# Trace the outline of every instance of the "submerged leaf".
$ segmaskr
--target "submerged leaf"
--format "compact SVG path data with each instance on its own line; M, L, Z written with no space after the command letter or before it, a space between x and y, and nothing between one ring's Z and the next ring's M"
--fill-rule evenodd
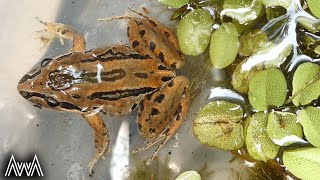
M294 74L292 83L293 87L292 94L292 100L294 105L298 106L299 104L304 105L308 104L312 101L316 99L320 96L320 66L314 63L308 62L307 62L298 66L298 67Z
M319 180L320 178L320 148L299 148L301 149L291 150L285 150L282 157L283 161L283 162L286 167L292 174L298 178L306 180Z
M273 141L274 143L279 145L282 146L286 146L291 144L297 142L301 141L302 135L303 137L302 126L297 121L297 115L292 113L284 112L272 112L268 115L268 119L267 132L269 136Z
M244 143L243 131L243 127L240 123L243 116L243 112L240 106L226 101L215 101L211 102L202 108L194 120L193 130L194 134L199 141L203 144L225 150L233 150L238 149L242 147Z
M259 112L247 118L245 123L246 137L245 143L248 152L251 157L257 160L261 160L266 162L267 160L275 158L279 150L280 146L277 145L273 143L273 142L270 138L267 133L267 129L268 113Z
M176 8L180 8L181 7L189 2L189 0L159 0L161 3L170 7Z
M197 9L190 12L185 16L182 19L178 25L177 29L177 33L179 45L181 49L184 54L196 56L204 52L208 46L210 39L211 33L211 29L213 22L211 18L211 16L209 12L203 9Z
M237 55L239 44L238 33L236 27L231 23L225 23L220 26L220 28L215 31L214 32L211 37L210 46L210 58L212 63L215 68L221 69L226 67L232 63L235 59Z
M313 33L319 32L320 30L320 20L318 19L309 19L311 18L300 16L302 17L298 17L297 20L302 26L303 27Z
M195 171L188 171L184 172L178 176L175 180L201 180L201 177L199 173Z
M225 15L237 20L240 24L244 24L254 20L259 16L262 11L263 7L263 6L260 0L225 0L223 5L223 9L221 13L221 15Z
M278 69L273 68L271 69L264 70L255 74L252 78L249 85L249 93L248 91L249 100L254 109L261 111L268 109L271 106L281 106L285 102L287 94L287 83L283 73Z
M309 106L305 109L301 110L300 115L299 113L300 122L303 127L303 130L307 140L313 145L317 147L320 147L320 120L319 122L320 116L320 109L318 108Z
M320 5L319 0L306 0L309 8L312 13L318 18L320 18Z
M247 34L242 36L241 35L240 42L239 54L243 56L249 56L261 50L264 46L268 39L268 38L265 32L258 29L257 29Z
M280 6L286 8L287 8L292 4L292 0L261 0L264 5L270 7Z

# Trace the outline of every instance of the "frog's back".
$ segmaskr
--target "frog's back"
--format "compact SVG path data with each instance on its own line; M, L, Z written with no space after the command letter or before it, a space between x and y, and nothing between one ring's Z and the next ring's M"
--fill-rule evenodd
M83 53L76 52L68 54L52 59L45 59L38 71L37 75L28 75L29 78L25 78L19 83L18 88L19 92L24 91L24 96L26 99L26 93L29 100L41 106L59 110L80 111L90 111L97 108L101 108L106 113L112 115L122 115L128 113L143 99L148 95L156 91L173 78L174 73L156 60L148 58L139 54L129 47L120 45L108 46L94 49ZM53 106L48 99L55 102Z

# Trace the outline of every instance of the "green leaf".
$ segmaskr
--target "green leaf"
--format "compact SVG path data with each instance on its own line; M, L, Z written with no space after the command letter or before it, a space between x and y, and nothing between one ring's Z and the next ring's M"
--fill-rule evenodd
M320 66L314 63L308 62L307 62L298 66L298 67L294 74L292 83L293 87L292 94L292 100L294 105L298 106L299 104L304 105L308 104L319 97L320 95Z
M280 6L286 8L287 8L292 4L292 0L261 0L264 5L270 7Z
M195 171L188 171L184 172L178 176L175 180L201 180L201 177L199 173Z
M280 146L277 145L273 143L273 142L270 138L267 133L267 129L268 113L259 112L247 118L246 123L245 121L246 138L245 142L246 146L248 152L251 157L257 160L265 161L265 162L270 159L274 159L276 156L279 150Z
M175 8L179 8L188 3L190 1L188 0L159 0L161 3L167 6Z
M261 111L268 109L271 106L281 106L285 102L287 94L287 83L285 78L282 72L278 69L273 68L271 69L264 70L255 74L252 78L249 85L249 93L248 91L249 100L254 109Z
M247 93L249 89L249 83L254 74L260 71L264 69L263 68L262 66L256 66L252 68L249 70L243 70L242 66L247 62L247 59L245 59L237 65L235 70L232 76L231 84L235 90L241 93Z
M312 13L318 18L320 18L320 5L319 0L306 0L309 8Z
M286 167L292 174L298 178L305 180L319 180L320 178L320 148L299 148L301 149L291 150L285 150L282 157L283 161L283 162Z
M238 33L236 27L231 23L224 23L220 26L221 27L212 33L210 44L210 58L212 63L215 68L221 69L226 67L232 63L235 59L237 55L239 44Z
M220 149L227 150L233 150L238 149L242 147L244 143L243 131L243 127L240 123L243 116L243 112L240 106L226 101L213 101L208 104L202 108L195 119L194 118L193 132L196 138L203 144L209 146L216 147Z
M303 27L313 33L319 32L320 30L320 20L318 19L311 19L307 17L299 16L301 17L297 17L297 19L298 23L302 25L302 27Z
M320 55L320 45L316 46L316 48L314 50L315 53L319 55Z
M204 52L208 46L209 42L210 42L211 30L213 22L211 18L211 16L209 12L203 9L197 9L190 12L185 16L182 19L179 23L177 29L177 33L179 45L181 49L184 54L196 56Z
M272 20L273 19L281 16L286 14L286 12L287 12L285 8L278 6L276 7L267 7L266 10L266 17L268 21Z
M318 108L309 106L305 109L301 110L300 115L299 113L300 122L303 127L303 130L307 140L313 145L317 147L320 147L320 120L319 122L320 116L320 109Z
M240 41L240 43L239 54L243 56L249 56L261 50L264 46L268 39L268 38L265 32L258 29L257 29L248 34L241 36Z
M286 146L296 142L301 142L303 134L302 130L302 126L297 121L297 115L292 113L284 112L272 112L268 115L268 119L267 132L269 136L273 141L274 143L279 145L282 146Z
M225 0L223 5L223 9L221 13L221 15L225 15L237 20L240 24L244 24L254 20L257 19L257 18L260 14L262 12L263 6L260 0Z

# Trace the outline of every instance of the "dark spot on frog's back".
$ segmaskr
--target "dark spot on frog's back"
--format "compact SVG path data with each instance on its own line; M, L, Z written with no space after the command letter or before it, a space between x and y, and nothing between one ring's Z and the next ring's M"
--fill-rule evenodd
M72 94L72 97L76 99L79 99L80 97L80 95L76 94Z
M134 75L138 77L143 79L147 79L148 78L148 74L146 73L134 73Z
M155 133L156 131L156 129L154 128L150 128L149 131L151 133Z
M165 96L166 95L162 94L158 96L155 100L156 101L159 103L160 103L164 100Z
M160 62L164 62L164 55L161 51L159 54L159 59L162 61Z
M76 110L81 111L82 109L75 105L67 102L62 102L60 103L60 107L61 107L65 109L72 110ZM84 110L83 112L85 112Z
M158 109L154 108L152 108L151 116L152 114L152 116L157 115L160 113Z
M153 42L150 42L149 47L150 50L153 51L155 50L156 46L157 45Z
M141 36L143 37L145 34L145 30L141 30L140 33Z
M132 47L134 48L138 46L139 45L141 44L136 40L132 42Z
M137 106L137 104L133 104L132 108L131 106L131 111L133 111Z
M166 66L160 65L158 66L158 70L169 70Z
M169 32L165 31L164 34L168 39L170 36Z
M158 25L152 20L149 20L150 24L155 27Z
M169 81L174 77L169 76L167 77L163 77L162 76L161 81L165 82Z

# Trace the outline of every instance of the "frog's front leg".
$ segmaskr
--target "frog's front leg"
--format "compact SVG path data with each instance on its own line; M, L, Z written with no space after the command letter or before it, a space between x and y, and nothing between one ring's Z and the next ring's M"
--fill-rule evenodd
M159 151L164 145L176 132L182 124L186 118L188 110L190 97L189 92L189 82L187 78L182 76L178 76L171 81L164 89L155 93L149 98L147 98L141 103L139 112L138 113L138 122L139 130L142 136L152 141L144 147L130 153L134 153L147 148L160 141L162 141L150 159L153 159Z
M39 19L38 19L40 23L41 23L47 27L43 30L42 31L47 33L51 36L49 37L42 37L45 39L49 39L49 43L50 42L52 38L57 37L60 39L62 38L67 39L73 41L73 46L70 52L84 52L86 49L86 43L83 35L79 32L70 26L64 24L58 23L53 23L45 22Z
M83 114L83 118L85 118L88 123L93 129L95 133L95 138L94 143L95 141L96 152L94 157L91 161L88 166L89 168L90 175L92 175L93 171L92 172L93 167L101 157L106 151L108 146L109 141L108 132L107 128L99 114L96 111L95 113L91 113Z

